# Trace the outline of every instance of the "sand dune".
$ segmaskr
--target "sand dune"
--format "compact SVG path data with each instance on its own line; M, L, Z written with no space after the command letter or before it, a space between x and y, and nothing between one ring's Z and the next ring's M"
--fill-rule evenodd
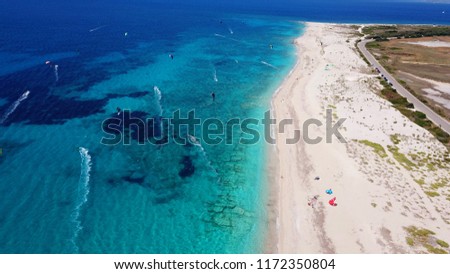
M293 71L285 80L273 99L272 103L276 119L293 118L298 130L306 119L315 118L325 121L326 109L333 109L335 118L347 118L341 132L348 143L341 143L334 137L332 145L324 142L313 146L302 142L295 145L285 145L286 138L293 135L293 128L277 135L277 143L270 158L276 163L271 204L272 230L268 252L291 253L429 253L431 246L448 252L448 248L439 247L436 243L437 239L450 242L450 220L449 201L450 165L448 150L429 133L406 118L378 95L380 85L375 75L359 56L354 46L357 39L356 31L348 26L314 23L308 23L306 33L296 41L299 60ZM413 226L434 231L425 239L416 239L406 228ZM312 126L310 136L325 136L325 129ZM320 195L315 208L308 206L308 199L315 195ZM330 206L327 201L336 196L337 207ZM324 190L333 189L333 196L327 195ZM313 179L320 175L320 180Z

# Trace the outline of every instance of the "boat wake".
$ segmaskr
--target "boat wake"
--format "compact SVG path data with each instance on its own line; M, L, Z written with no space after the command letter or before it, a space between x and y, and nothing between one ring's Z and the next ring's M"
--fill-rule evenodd
M160 90L157 86L154 86L154 91L156 99L156 103L159 111L159 116L161 117L163 113L162 104L161 105L162 94Z
M267 62L263 61L260 62L265 65L274 69L278 70L279 69L275 66Z
M20 104L23 101L27 99L30 93L30 91L26 91L26 92L22 94L20 98L17 100L10 106L2 117L0 121L0 124L3 124L8 118L16 109Z
M200 141L198 141L198 139L194 136L187 134L189 135L187 135L190 142L192 144L196 146L202 147L200 148L204 151L203 147L201 145Z
M214 36L222 38L233 41L241 43L241 41L236 39L227 37L227 36L215 33Z
M188 139L190 143L199 149L200 153L204 159L207 163L208 167L212 170L215 175L215 176L219 176L218 172L217 171L212 165L211 161L209 159L205 149L204 148L199 140L194 136L188 134Z
M214 34L216 37L227 38L226 36L219 34L216 33Z
M58 66L59 65L55 65L54 67L55 79L57 83L59 81Z
M101 29L107 26L108 25L102 25L104 26L100 26L89 30L89 32L93 32Z
M79 219L80 215L80 212L82 208L88 200L89 189L90 173L92 164L90 155L88 150L80 146L79 151L81 159L81 169L77 192L76 205L72 215L72 221L75 226L74 234L71 240L74 246L75 253L79 253L79 249L76 243L79 233L82 229L81 222Z
M217 70L215 69L214 68L213 76L213 80L216 82L218 82L217 74Z

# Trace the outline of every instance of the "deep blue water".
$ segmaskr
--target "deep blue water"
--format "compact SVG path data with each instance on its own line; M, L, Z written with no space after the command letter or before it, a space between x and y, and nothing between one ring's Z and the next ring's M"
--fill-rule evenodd
M101 144L103 120L117 116L116 107L130 110L133 117L149 118L161 115L166 118L179 109L183 115L194 109L199 118L215 118L224 121L234 118L261 118L269 106L272 93L295 63L295 49L291 41L302 33L303 25L293 20L349 22L449 23L448 13L441 13L448 5L398 4L360 4L351 10L347 4L300 4L291 9L266 3L260 5L214 4L165 2L158 4L147 1L79 1L75 3L30 1L0 1L0 139L1 154L0 159L0 253L246 253L263 251L266 222L267 187L265 165L266 146L262 141L255 145L208 145L199 138L199 143L181 146L171 142L165 146L137 145L141 133L130 131L131 145L106 146ZM243 133L236 129L234 139L241 137ZM153 128L144 134L154 134L159 131ZM212 101L210 93L216 93L216 102Z
M408 24L437 24L450 25L450 4L425 3L417 2L381 0L319 0L315 1L297 0L281 0L277 1L265 0L260 1L256 0L251 0L247 1L243 4L237 0L231 0L221 6L225 9L247 13L262 14L260 13L282 16L287 16L298 20L320 22L351 23L385 23ZM201 0L195 2L209 2Z

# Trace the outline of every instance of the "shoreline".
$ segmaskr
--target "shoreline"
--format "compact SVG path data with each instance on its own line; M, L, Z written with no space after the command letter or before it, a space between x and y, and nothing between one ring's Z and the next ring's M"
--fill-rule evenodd
M356 51L355 41L359 38L349 24L334 24L305 22L305 31L295 42L297 49L297 63L272 97L271 108L277 121L287 118L293 119L296 128L290 127L283 133L276 133L277 144L268 148L269 193L267 213L269 225L268 236L266 240L266 253L421 253L425 247L407 245L407 228L413 226L432 230L438 239L450 241L449 213L444 212L447 205L445 199L432 199L426 195L425 187L416 183L424 171L419 168L411 168L398 161L398 153L391 151L392 146L405 155L420 153L438 158L445 154L446 149L428 132L410 121L377 94L380 88L374 75ZM301 125L307 118L315 118L324 121L326 108L333 109L335 120L341 116L347 119L340 131L348 143L342 144L335 137L332 144L307 145L302 141L294 145L285 144L286 139L293 136L295 129L302 129ZM427 173L427 181L447 180L449 165ZM328 205L328 196L324 191L333 188L338 207ZM378 144L385 152L386 156L380 157L372 148L361 143ZM325 136L324 129L311 126L309 136ZM320 196L315 209L308 206L308 199L315 195ZM398 135L401 141L397 143L392 141L392 135ZM313 180L317 176L322 178L317 181ZM412 202L407 197L415 197Z
M280 207L279 206L279 201L281 200L280 193L280 189L276 179L280 177L280 170L278 150L277 145L267 144L266 155L268 162L266 166L268 186L267 187L268 191L267 206L267 220L269 228L266 230L267 236L265 240L264 248L263 250L265 254L275 254L279 253L279 227L280 223L279 214ZM275 91L272 96L270 103L270 111L272 115L272 118L277 119L275 109L275 99L281 91L284 83L295 73L300 64L300 59L301 55L299 51L299 47L297 41L299 39L305 34L308 22L300 21L299 23L303 25L303 29L301 35L294 39L296 54L295 53L296 59L295 64L283 80L281 84ZM276 131L272 129L271 132L271 136L275 135Z
M264 253L269 254L275 254L279 253L279 236L280 216L279 212L280 208L279 202L281 199L280 194L280 188L278 182L278 178L280 178L280 168L279 161L280 161L278 148L277 144L273 145L269 144L266 152L268 160L267 171L269 196L267 200L267 218L268 222L267 237L265 242ZM299 47L297 41L299 39L304 35L307 29L307 22L298 22L304 25L303 30L300 36L294 39L296 54L296 61L293 67L273 94L270 103L270 110L272 114L272 118L277 119L276 113L275 100L282 90L283 85L296 71L300 65L300 61L301 56L299 52ZM275 130L271 130L271 134L273 137L276 133Z

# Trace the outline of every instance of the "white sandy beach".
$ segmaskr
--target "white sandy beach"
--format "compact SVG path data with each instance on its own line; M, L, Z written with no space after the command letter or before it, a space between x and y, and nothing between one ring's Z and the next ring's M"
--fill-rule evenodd
M272 234L268 252L281 253L429 253L422 243L408 244L406 227L414 226L435 232L429 244L434 247L436 238L450 243L450 187L450 163L444 159L448 156L448 150L429 133L409 120L377 94L381 88L376 76L358 54L355 47L358 32L349 26L314 23L308 23L305 34L296 40L299 61L293 71L285 80L273 100L274 115L277 120L288 118L295 119L295 129L301 129L305 119L315 118L325 122L326 109L333 109L335 120L339 117L347 119L340 131L348 143L340 143L335 137L331 145L324 141L316 145L306 144L302 141L295 145L285 144L286 138L293 135L294 127L289 127L286 132L277 134L277 141L272 158L277 168L272 188L275 196L270 203ZM310 126L310 137L325 136L325 127ZM372 147L359 141L366 140L383 147L384 151L377 154ZM308 206L308 199L316 195L320 195L315 208ZM329 206L328 201L335 196L338 207ZM324 192L330 188L335 192L330 196ZM320 175L319 181L313 179Z

